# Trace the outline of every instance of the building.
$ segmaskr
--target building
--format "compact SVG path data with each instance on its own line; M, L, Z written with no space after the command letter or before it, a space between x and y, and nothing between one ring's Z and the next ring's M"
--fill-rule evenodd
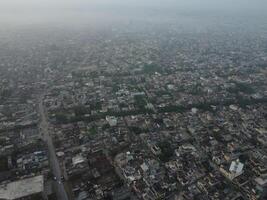
M230 178L233 179L237 177L243 173L243 170L244 164L242 163L238 160L234 161L233 160L230 166L230 169L229 170L231 174L230 173Z
M42 175L38 176L37 176L20 180L0 185L0 200L43 200L47 199L44 190L44 179Z

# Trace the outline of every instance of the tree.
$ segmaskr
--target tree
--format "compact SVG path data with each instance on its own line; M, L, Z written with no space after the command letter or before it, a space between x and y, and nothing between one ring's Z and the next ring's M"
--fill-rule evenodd
M161 161L166 162L168 162L172 156L173 156L174 152L171 146L170 142L169 142L165 140L165 141L159 143L158 145L161 150L161 153L159 157Z

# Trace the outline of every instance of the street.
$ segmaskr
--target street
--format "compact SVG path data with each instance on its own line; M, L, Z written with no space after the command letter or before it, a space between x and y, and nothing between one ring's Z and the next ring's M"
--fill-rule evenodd
M40 130L43 136L43 140L47 143L49 156L50 165L52 172L53 176L57 177L56 178L55 188L56 190L57 199L62 200L68 200L68 197L65 190L64 185L61 181L61 176L62 178L60 166L58 161L53 143L52 139L49 133L49 126L47 120L46 113L43 105L42 98L40 98L39 103L40 124Z

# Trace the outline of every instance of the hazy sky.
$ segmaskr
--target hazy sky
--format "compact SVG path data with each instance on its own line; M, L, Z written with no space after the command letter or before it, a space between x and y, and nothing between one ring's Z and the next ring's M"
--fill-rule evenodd
M0 24L17 23L26 24L48 22L48 23L63 21L73 23L74 21L81 22L103 20L122 19L133 18L137 17L142 18L158 16L169 16L178 15L181 13L185 13L195 15L199 13L206 14L228 15L259 16L267 14L267 0L0 0Z

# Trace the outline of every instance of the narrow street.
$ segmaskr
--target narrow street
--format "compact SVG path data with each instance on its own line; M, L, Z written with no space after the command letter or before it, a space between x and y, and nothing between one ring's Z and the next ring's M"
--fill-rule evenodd
M62 176L60 167L56 154L52 139L49 132L49 125L48 125L46 113L44 108L42 98L40 98L39 100L39 104L40 124L40 130L42 134L43 138L43 140L47 143L49 156L50 165L52 172L53 176L56 176L55 187L57 198L59 200L68 200L68 197L64 187L64 185L61 181L61 178Z

